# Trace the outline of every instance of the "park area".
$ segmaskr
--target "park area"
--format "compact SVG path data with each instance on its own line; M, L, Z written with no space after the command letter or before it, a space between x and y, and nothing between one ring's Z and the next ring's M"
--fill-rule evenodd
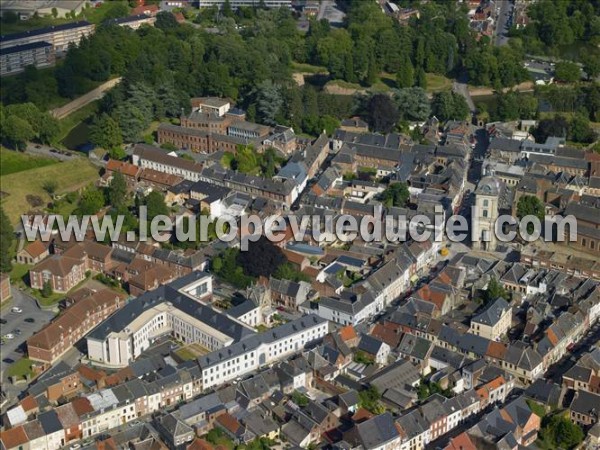
M59 195L83 188L97 178L98 170L88 161L81 158L74 158L68 161L60 162L46 158L33 156L2 148L0 154L0 164L2 171L0 178L2 205L13 226L17 225L20 215L37 208L43 209L52 199L44 187L49 183L55 184L55 194ZM33 200L38 206L32 205Z

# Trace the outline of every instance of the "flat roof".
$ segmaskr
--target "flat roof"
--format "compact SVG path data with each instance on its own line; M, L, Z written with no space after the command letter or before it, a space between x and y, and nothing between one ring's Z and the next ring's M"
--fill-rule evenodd
M37 42L19 45L11 47L0 49L0 56L3 55L11 54L40 48L53 47L50 43L44 41L42 42Z
M30 30L22 32L3 35L0 35L0 43L16 40L29 37L32 37L49 33L64 31L77 28L92 26L91 22L85 21L77 21L58 25Z

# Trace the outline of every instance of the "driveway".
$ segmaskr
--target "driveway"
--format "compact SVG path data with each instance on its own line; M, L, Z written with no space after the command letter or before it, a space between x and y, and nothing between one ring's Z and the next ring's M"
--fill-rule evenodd
M5 340L4 344L0 347L0 373L2 374L3 388L4 390L11 385L3 382L6 380L6 371L11 364L22 357L26 349L26 340L48 323L56 314L52 311L41 310L37 305L34 298L13 287L12 293L13 297L7 306L2 309L0 317L8 323L0 325L2 337L9 333L14 334L14 338L10 340ZM17 313L10 311L14 307L18 307L22 309L22 313ZM34 323L29 323L24 320L30 318L34 319ZM15 335L14 330L21 330L21 335Z

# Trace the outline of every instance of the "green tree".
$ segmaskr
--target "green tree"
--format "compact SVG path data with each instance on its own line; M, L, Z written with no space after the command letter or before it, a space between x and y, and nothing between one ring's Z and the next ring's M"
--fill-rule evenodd
M163 195L157 191L151 191L145 198L145 204L147 208L147 215L148 221L152 221L156 216L161 215L169 215L169 210L165 203Z
M43 183L42 188L51 196L53 195L58 187L58 185L57 181L53 180L48 180Z
M2 137L15 148L20 150L24 150L28 141L31 141L35 136L35 132L30 124L25 120L19 117L13 115L6 117L2 124Z
M499 298L503 298L508 301L510 301L510 294L496 278L492 277L488 283L488 285L484 293L484 299L485 305Z
M14 230L10 221L3 208L0 205L0 272L9 272L12 268L12 248L15 237L14 236Z
M431 109L430 103L426 91L419 87L410 87L394 91L394 97L399 109L401 120L407 120L420 121L425 120L430 116Z
M58 12L57 8L53 7L51 10L52 17L56 19L58 16Z
M407 183L398 182L396 183L391 183L381 194L381 200L384 205L388 207L405 207L410 197L410 193L406 184Z
M562 415L545 416L542 423L542 428L540 431L540 435L545 442L549 443L557 448L563 448L567 449L574 448L582 442L585 436L581 428Z
M555 69L555 77L560 80L566 82L576 82L580 80L581 76L581 71L580 67L576 64L571 62L564 61L556 64Z
M309 404L309 400L307 396L295 390L294 392L293 390L291 397L293 402L297 405L301 407L307 406Z
M78 209L79 215L93 215L97 213L105 204L105 200L103 192L99 190L92 186L91 186L83 191L79 204Z
M53 292L51 282L48 280L44 282L41 291L40 289L41 295L45 298L49 298L52 294Z
M392 131L399 119L399 112L397 107L388 95L381 94L376 94L371 96L366 105L366 112L367 120L374 131L385 133Z
M113 176L110 185L108 189L108 197L110 205L115 209L119 209L125 205L127 198L127 184L125 179L122 174L117 172Z
M264 80L257 88L257 108L258 118L264 123L270 125L275 125L276 121L275 118L280 112L283 105L283 98L279 87L274 84L271 80Z
M469 115L469 108L464 97L459 94L452 92L445 92L435 93L432 102L432 112L439 120L448 120L452 119L457 120L463 120Z
M381 395L378 390L373 384L367 389L365 389L359 392L359 405L374 414L383 414L385 411L385 407L380 403Z
M311 277L299 271L291 264L291 263L287 262L277 267L273 275L276 279L284 279L293 281L297 282L301 281L305 281L309 282Z
M540 199L535 196L529 195L525 195L520 197L517 205L517 216L521 221L525 216L532 215L536 217L541 221L545 220L544 219L545 213L545 209L544 205Z
M581 113L576 113L573 117L569 125L569 129L568 138L574 142L589 143L593 142L594 138L594 131L590 126L590 122L589 118L585 115Z
M224 17L233 17L234 15L234 13L231 6L230 0L225 0L223 4L222 9L221 11Z
M107 114L105 112L93 122L90 131L90 141L100 147L109 150L113 148L121 146L123 142L122 132L117 121Z
M587 75L590 80L597 78L600 74L600 58L597 57L597 55L587 54L582 56L583 65L583 69Z
M408 88L412 87L415 83L415 77L414 68L410 59L407 55L404 55L404 58L397 73L397 83L399 88Z
M179 25L173 13L169 11L161 11L156 15L156 19L155 26L156 27L162 30L168 30L177 28Z

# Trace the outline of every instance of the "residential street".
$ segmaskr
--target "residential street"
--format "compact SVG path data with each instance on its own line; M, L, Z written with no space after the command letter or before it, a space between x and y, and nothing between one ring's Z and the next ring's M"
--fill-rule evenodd
M575 365L575 364L583 354L589 352L592 348L592 347L600 342L600 321L595 323L595 324L581 340L573 347L571 351L568 351L562 359L550 367L545 373L544 378L560 384L562 381L562 375Z
M510 24L512 20L512 16L514 9L514 5L513 1L507 0L500 0L498 3L500 7L495 30L494 41L495 46L502 46L507 44L508 40L507 32L510 28Z

